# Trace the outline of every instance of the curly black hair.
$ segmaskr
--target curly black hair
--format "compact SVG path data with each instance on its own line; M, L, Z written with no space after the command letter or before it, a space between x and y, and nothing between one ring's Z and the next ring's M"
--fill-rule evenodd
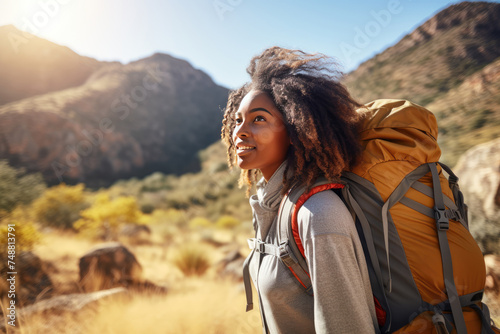
M235 147L232 136L235 125L235 114L244 96L251 90L259 90L267 93L282 114L291 143L287 156L288 162L283 181L283 194L295 184L312 185L317 177L324 176L330 181L339 182L342 171L353 167L361 152L358 136L357 126L361 117L355 110L361 105L355 101L340 81L342 73L338 71L336 63L330 58L322 54L307 54L302 51L285 49L276 46L265 50L258 56L253 57L247 70L252 81L230 93L224 115L221 137L227 146L228 163L231 168L235 163ZM258 170L242 170L240 185L247 184L247 195L257 179ZM291 178L287 178L288 170L292 171Z

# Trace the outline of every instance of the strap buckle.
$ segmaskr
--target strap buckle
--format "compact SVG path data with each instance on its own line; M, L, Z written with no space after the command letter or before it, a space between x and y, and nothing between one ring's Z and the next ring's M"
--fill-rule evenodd
M265 251L265 244L264 242L260 240L255 238L250 238L252 239L248 239L248 244L250 249L254 249L256 252L260 253L264 253Z
M449 228L449 219L446 215L446 210L442 209L435 208L435 217L437 226L439 230L448 230Z
M260 253L264 253L265 251L265 243L263 241L256 239L255 242L255 248L256 252Z
M281 260L287 267L291 267L293 265L297 263L297 261L293 258L288 250L288 246L287 242L283 242L285 243L280 244L279 249L279 256Z

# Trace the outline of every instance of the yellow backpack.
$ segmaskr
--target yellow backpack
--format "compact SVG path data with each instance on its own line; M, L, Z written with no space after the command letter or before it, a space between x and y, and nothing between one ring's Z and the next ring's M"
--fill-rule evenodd
M278 218L282 243L279 256L309 293L313 293L307 267L297 228L297 213L301 205L311 196L319 191L330 189L338 191L354 217L367 261L381 333L500 333L491 323L487 307L481 302L485 281L485 267L482 253L468 230L467 209L457 183L458 179L448 167L438 162L441 152L437 142L437 123L433 114L425 108L404 100L374 100L359 110L365 117L359 134L364 149L361 160L354 169L343 174L343 184L334 184L319 179L309 192L303 187L295 188L284 198Z

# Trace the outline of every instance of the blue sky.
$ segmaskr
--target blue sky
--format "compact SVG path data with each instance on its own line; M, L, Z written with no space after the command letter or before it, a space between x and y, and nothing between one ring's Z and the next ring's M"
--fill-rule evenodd
M252 0L141 0L0 0L0 25L10 24L56 43L67 46L79 54L102 60L116 60L125 63L146 57L156 52L162 52L187 60L195 67L206 72L219 84L233 89L249 80L245 70L252 56L273 45L302 49L307 52L320 52L337 58L346 72L353 70L362 62L395 43L439 11L459 1L436 0L365 0L356 1Z

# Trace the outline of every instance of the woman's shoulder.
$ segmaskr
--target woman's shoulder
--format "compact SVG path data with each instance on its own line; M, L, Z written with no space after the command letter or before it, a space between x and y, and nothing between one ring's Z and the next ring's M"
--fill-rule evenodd
M300 234L307 238L318 235L335 233L336 234L343 234L350 237L355 231L354 223L351 214L340 197L333 190L325 190L317 193L311 196L302 206L299 210L297 218L299 223L299 229L302 230Z

